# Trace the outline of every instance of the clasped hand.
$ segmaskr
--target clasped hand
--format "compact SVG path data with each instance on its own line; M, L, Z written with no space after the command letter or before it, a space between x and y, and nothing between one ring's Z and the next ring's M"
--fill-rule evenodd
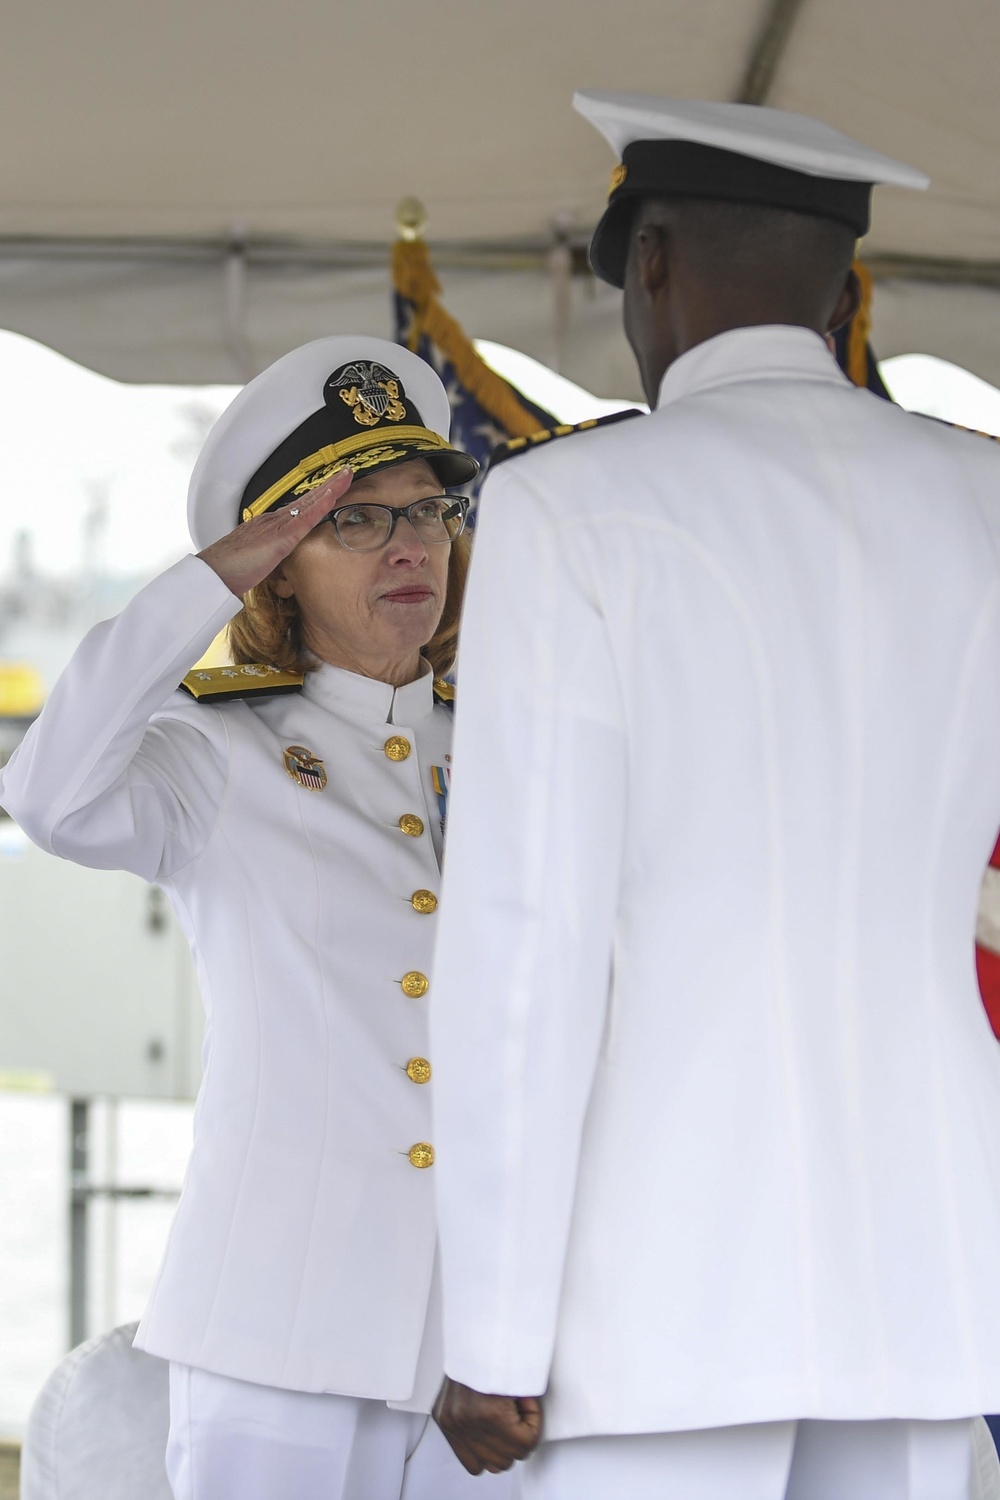
M542 1404L538 1397L511 1397L483 1394L446 1377L434 1407L433 1415L457 1457L469 1473L477 1475L483 1472L498 1473L510 1469L514 1462L527 1458L540 1441L542 1426Z

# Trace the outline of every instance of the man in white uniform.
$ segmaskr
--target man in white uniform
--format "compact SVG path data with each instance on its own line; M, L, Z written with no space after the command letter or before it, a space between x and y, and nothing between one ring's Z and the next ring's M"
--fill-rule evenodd
M525 1492L552 1500L957 1500L968 1492L971 1417L1000 1403L1000 1060L976 991L973 945L978 885L1000 822L1000 453L991 443L906 413L847 383L823 340L857 305L851 262L875 181L922 187L925 179L813 121L767 109L590 93L576 101L622 156L591 252L596 273L625 288L625 322L652 408L650 416L521 449L487 481L463 629L455 785L431 1016L447 1374L436 1415L467 1468L512 1462L546 1439L525 1467Z

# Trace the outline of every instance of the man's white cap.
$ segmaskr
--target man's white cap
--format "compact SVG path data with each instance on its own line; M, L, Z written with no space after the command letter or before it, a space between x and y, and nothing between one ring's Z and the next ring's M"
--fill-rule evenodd
M621 287L633 199L658 196L696 197L785 208L837 219L862 236L869 229L871 190L876 183L923 189L930 184L926 174L873 150L813 118L764 106L664 98L620 91L582 90L574 94L573 106L603 134L621 161L613 173L608 206L591 244L591 263L597 275Z
M428 363L401 345L372 337L348 335L320 339L287 353L244 387L211 430L194 469L188 492L188 525L195 547L200 551L245 521L307 493L347 466L364 474L419 458L428 461L443 486L463 485L478 472L476 460L449 445L451 403L440 379Z

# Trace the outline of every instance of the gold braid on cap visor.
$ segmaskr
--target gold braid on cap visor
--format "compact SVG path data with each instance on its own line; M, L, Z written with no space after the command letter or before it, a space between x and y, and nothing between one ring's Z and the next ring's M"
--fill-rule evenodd
M246 522L264 513L287 494L302 495L311 492L348 466L357 472L386 463L397 462L422 452L455 451L449 443L439 435L423 427L397 427L385 435L393 440L376 446L370 434L361 434L327 446L303 460L242 511L241 520Z

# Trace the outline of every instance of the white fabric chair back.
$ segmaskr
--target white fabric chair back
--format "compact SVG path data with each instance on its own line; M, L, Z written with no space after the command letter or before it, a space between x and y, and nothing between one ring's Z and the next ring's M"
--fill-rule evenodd
M132 1322L98 1336L76 1348L60 1362L39 1393L29 1417L21 1460L21 1500L172 1500L164 1464L169 1421L168 1364L132 1347L137 1324Z

